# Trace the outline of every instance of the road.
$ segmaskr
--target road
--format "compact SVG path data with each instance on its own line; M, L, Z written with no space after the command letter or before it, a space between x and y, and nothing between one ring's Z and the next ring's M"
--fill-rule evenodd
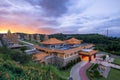
M74 78L72 79L75 80L81 80L80 73L80 69L88 63L89 62L82 61L80 62L74 66L72 68L70 72L70 77Z

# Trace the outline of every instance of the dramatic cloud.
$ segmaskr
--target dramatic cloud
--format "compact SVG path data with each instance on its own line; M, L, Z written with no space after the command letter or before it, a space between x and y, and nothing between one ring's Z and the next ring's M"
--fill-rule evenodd
M65 13L67 10L67 4L65 4L69 1L67 0L42 0L41 3L41 5L45 12L47 12L46 15L49 16L53 16L58 17Z
M106 30L108 29L109 31L109 35L115 36L119 36L120 34L120 4L119 6L120 0L0 0L0 32L9 29L13 30L13 32L19 32L38 33L81 33L79 34L95 33L106 34Z

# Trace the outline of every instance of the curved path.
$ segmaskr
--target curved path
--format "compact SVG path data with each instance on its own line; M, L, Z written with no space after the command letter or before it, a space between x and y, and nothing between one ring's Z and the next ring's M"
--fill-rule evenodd
M87 77L86 71L91 65L91 63L88 63L80 69L80 72L81 80L89 80L88 75Z
M72 68L70 72L70 77L74 78L72 79L75 80L82 80L80 74L80 72L79 72L81 68L85 66L88 62L82 61L80 62L74 66Z

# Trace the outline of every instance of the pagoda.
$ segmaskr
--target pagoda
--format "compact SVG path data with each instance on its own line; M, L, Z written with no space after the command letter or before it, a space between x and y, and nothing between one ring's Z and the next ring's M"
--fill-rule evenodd
M11 31L9 29L8 32L6 35L6 39L10 42L16 44L18 43L18 35L15 33L11 33Z

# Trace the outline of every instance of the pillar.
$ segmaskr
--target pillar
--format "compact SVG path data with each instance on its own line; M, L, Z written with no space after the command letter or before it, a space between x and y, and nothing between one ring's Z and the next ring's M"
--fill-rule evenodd
M89 63L91 60L91 56L89 56Z
M96 54L94 54L94 58L96 58Z

